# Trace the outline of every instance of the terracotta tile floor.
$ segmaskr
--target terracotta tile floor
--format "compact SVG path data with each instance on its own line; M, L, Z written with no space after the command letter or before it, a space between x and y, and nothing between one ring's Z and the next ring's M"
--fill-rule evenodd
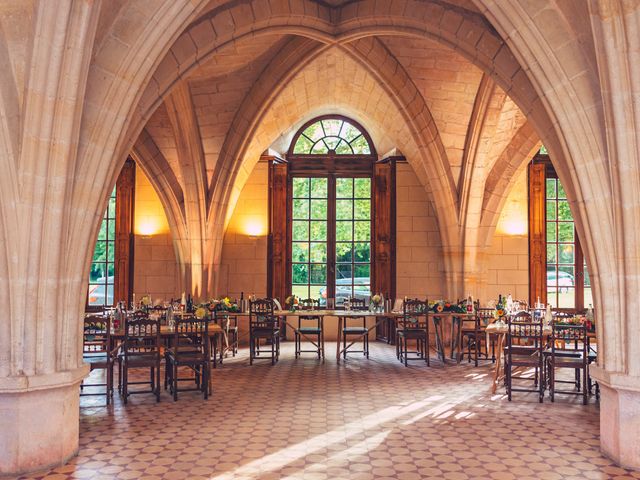
M631 472L617 467L599 453L597 405L581 406L579 398L563 396L554 403L539 404L534 395L517 394L510 404L503 395L490 395L491 366L446 365L434 360L430 368L420 362L406 368L395 360L394 347L372 342L369 361L359 355L349 358L346 365L337 366L333 356L322 365L310 354L295 361L292 343L283 344L281 360L275 367L264 361L248 366L247 350L214 371L214 396L207 401L194 392L182 394L177 404L165 392L159 405L148 395L133 396L126 408L118 398L113 407L107 410L101 397L82 397L79 455L64 466L26 478L157 479L369 479L406 479L432 478L457 479L640 479L640 472ZM327 352L334 352L335 344L327 344Z

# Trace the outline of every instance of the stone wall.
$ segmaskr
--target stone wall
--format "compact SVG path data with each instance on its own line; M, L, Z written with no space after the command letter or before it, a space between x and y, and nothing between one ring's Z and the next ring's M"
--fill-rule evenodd
M515 298L528 301L529 273L527 204L528 200L526 171L522 171L507 198L500 217L492 243L489 249L487 262L488 268L486 295L488 300L497 298L499 294L506 295L510 293ZM486 299L480 299L483 303Z
M135 240L134 253L134 271L133 290L137 298L144 294L150 294L155 302L156 298L168 300L178 295L178 271L174 248L166 216L158 196L150 182L141 169L137 167L136 174L134 227Z
M267 276L267 240L268 218L268 164L260 162L255 166L242 190L225 234L222 255L218 288L218 294L239 298L243 291L246 296L254 294L259 297L266 296Z
M408 163L398 163L396 174L396 230L397 234L396 247L397 268L396 273L396 289L397 297L427 298L432 299L441 298L444 294L444 268L440 236L433 201L429 198L429 194L425 188L420 182L413 169Z

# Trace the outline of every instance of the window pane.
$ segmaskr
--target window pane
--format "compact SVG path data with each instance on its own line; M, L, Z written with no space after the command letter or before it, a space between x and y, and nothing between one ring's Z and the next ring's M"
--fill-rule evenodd
M113 305L114 303L114 288L113 284L111 284L107 286L107 293L105 305Z
M320 139L313 147L311 151L311 154L324 154L328 153L328 148L324 141Z
M575 308L575 288L569 288L564 291L561 289L559 289L558 294L558 308Z
M356 284L370 284L370 264L356 264L355 267L355 276L354 276Z
M350 285L352 282L352 264L336 264L336 285Z
M324 140L325 143L330 150L334 150L335 151L337 146L340 142L341 141L339 137L329 136L331 137L325 137Z
M565 244L561 245L558 245L559 254L558 261L559 264L574 264L575 257L574 252L574 245L570 244Z
M306 128L303 134L315 142L324 136L325 134L319 121Z
M341 132L341 136L349 141L351 141L360 135L360 131L355 127L349 123L348 122L344 122Z
M311 178L311 197L316 198L327 198L328 193L328 182L327 178Z
M115 197L113 197L109 199L109 200L107 212L108 217L113 219L115 218L116 208L116 201Z
M337 154L348 155L353 154L353 151L351 147L347 141L343 139L339 143L336 148L336 152Z
M96 262L105 261L106 259L107 242L105 241L97 241L96 246L94 251L93 262Z
M309 201L305 199L294 199L293 202L293 219L309 219Z
M357 198L371 198L371 178L355 178L354 196Z
M108 232L109 240L115 240L115 220L109 220L108 223Z
M323 125L325 135L338 136L342 125L342 121L335 119L328 119L326 120L322 120L322 127Z
M107 261L109 262L113 262L115 261L114 256L115 246L115 242L110 241L108 242L107 243Z
M555 242L557 241L556 232L556 223L554 222L547 222L546 226L547 236L547 242Z
M316 219L327 220L327 212L328 200L311 200L311 218Z
M303 135L300 136L296 142L294 149L294 154L309 154L311 150L313 143L307 138Z
M293 241L305 241L309 239L309 223L305 221L293 221L292 230ZM317 221L312 223L318 223Z
M353 222L349 221L337 221L336 224L336 241L351 241L353 236L353 231L352 233L353 226Z
M327 276L327 268L326 264L313 264L309 267L311 267L311 277L310 279L312 284L316 284L322 286L326 286Z
M301 198L299 197L305 198L309 197L309 184L310 186L309 178L293 178L293 197L296 198Z
M584 266L584 286L586 287L590 287L590 277L586 266ZM586 306L586 301L585 304Z
M336 243L336 262L352 262L352 243Z
M311 233L311 241L327 241L327 221L310 221Z
M575 288L575 274L573 266L559 266L557 274L557 284L559 292L565 291L570 288Z
M554 291L557 284L557 273L555 265L547 265L547 286L550 287L554 287Z
M354 243L354 262L370 262L370 243Z
M558 222L558 242L574 242L574 226L573 222Z
M336 197L341 198L353 198L353 178L336 178Z
M114 280L115 268L115 263L108 263L107 266L107 271L108 281L112 282L112 284Z
M99 233L98 236L98 240L106 240L107 230L107 223L106 221L102 221L100 227Z
M309 262L309 244L305 242L306 243L298 242L292 242L292 262Z
M336 219L341 220L351 220L353 217L353 200L336 200Z
M354 215L356 219L365 220L370 220L371 200L355 200L355 210Z
M371 234L370 222L357 221L359 222L355 222L355 236L354 240L359 241L365 241L370 240Z
M587 309L589 306L593 306L593 297L592 288L590 287L585 287L584 290L584 305Z
M308 274L308 264L292 264L292 284L308 284L309 279Z
M326 243L312 243L310 250L310 261L314 263L325 263L327 260L327 247Z
M556 245L547 245L547 263L552 264L557 263L557 250Z
M546 204L546 216L547 220L556 220L556 202L554 201L547 201Z
M546 195L547 199L557 198L556 197L556 180L554 179L547 179L546 182Z
M564 188L560 182L558 180L557 185L558 193L558 197L559 199L563 199L567 198L566 195Z
M572 221L573 219L570 209L569 204L567 201L558 201L557 204L558 216L558 220Z
M296 295L297 297L302 299L306 299L310 297L309 292L309 287L306 285L293 285L292 288L292 294Z
M90 274L90 279L89 277L90 282L95 282L97 283L101 281L105 281L106 273L106 263L92 263Z
M361 135L351 142L351 146L353 149L355 154L370 154L371 152L369 145L367 141L363 135Z

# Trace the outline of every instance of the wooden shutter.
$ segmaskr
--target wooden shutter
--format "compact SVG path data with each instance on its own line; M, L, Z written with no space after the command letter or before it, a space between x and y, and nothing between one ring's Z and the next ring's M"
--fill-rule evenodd
M270 159L269 168L269 226L268 249L268 277L267 293L270 298L277 298L283 306L284 300L288 295L287 248L288 226L287 222L288 202L288 164Z
M133 274L133 229L135 186L135 162L129 158L125 163L116 183L116 219L115 260L114 297L115 302L122 301L130 302L133 288L132 282Z
M546 281L546 257L545 188L545 163L533 163L529 165L528 173L529 199L528 203L529 207L528 217L529 229L529 303L535 302L539 296L541 302L546 304L547 300Z
M383 293L386 298L395 299L395 238L396 234L395 221L395 189L396 177L395 172L396 158L389 158L374 164L373 181L373 216L372 220L373 242L373 254L372 293Z

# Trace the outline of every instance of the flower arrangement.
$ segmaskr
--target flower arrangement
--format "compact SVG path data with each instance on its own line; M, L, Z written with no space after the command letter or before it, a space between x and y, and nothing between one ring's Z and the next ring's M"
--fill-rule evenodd
M211 312L215 311L238 312L240 311L239 307L236 300L233 300L226 296L219 299L212 299L208 301L207 307Z
M285 299L285 304L289 309L290 311L294 312L299 304L299 300L297 296L293 294L292 294Z
M499 301L500 302L496 303L495 310L495 317L498 319L504 317L506 313L506 304L504 299L505 298L501 296Z
M141 298L140 302L143 307L150 307L152 303L152 301L150 295L145 295Z
M204 319L208 316L208 312L206 307L201 305L195 311L195 317L200 320Z
M594 323L588 318L584 315L576 315L572 317L564 317L556 319L555 324L558 325L586 325L588 331L594 331L595 327Z
M453 313L466 313L466 303L462 302L458 303L449 301L441 300L437 300L439 301L429 302L429 309L434 313L452 312Z

